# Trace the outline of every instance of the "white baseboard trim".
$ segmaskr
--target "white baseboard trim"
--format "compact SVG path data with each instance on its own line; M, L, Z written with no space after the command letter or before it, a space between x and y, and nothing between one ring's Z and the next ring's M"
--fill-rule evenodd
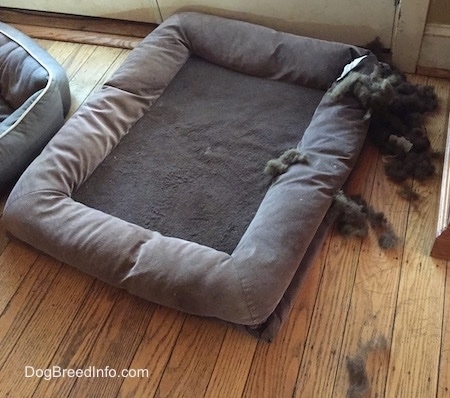
M432 23L426 25L423 38L419 57L418 66L420 67L435 68L439 69L450 70L450 25L446 24L430 24Z
M450 24L444 24L428 23L425 28L424 35L425 36L433 36L446 37L450 37Z

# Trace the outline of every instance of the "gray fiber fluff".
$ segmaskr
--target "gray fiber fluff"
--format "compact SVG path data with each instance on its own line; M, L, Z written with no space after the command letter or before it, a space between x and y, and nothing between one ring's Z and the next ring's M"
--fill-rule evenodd
M387 250L396 246L398 242L398 238L395 233L391 225L383 213L375 211L361 196L354 196L350 197L345 195L341 190L334 197L332 209L336 215L336 220L335 225L338 233L346 237L350 237L354 236L361 237L365 237L368 235L369 227L371 227L377 235L380 248Z
M411 178L422 181L435 174L435 168L433 161L435 155L431 150L431 146L424 125L424 115L436 109L439 104L433 87L414 84L408 82L405 75L384 63L378 63L369 74L352 70L329 89L330 97L337 101L346 96L354 96L366 112L363 119L370 120L369 135L370 139L380 150L382 154L389 155L385 165L386 176L396 183L402 184L406 179ZM340 190L334 197L332 209L336 216L336 231L345 237L366 237L370 227L377 234L379 246L384 249L390 249L396 246L399 240L384 213L375 211L361 196L348 197ZM278 158L269 160L266 165L264 172L273 179L286 172L291 164L308 162L307 156L296 149L289 149Z
M331 97L337 100L346 95L354 96L366 111L365 118L370 118L369 137L380 149L382 153L390 156L390 160L386 162L385 169L386 175L395 182L400 183L411 177L422 181L433 175L435 171L430 143L424 125L424 115L437 109L438 101L433 87L409 83L405 75L385 64L380 63L374 67L373 71L369 74L353 71L334 85L330 90Z
M386 157L385 172L388 178L397 184L404 184L408 178L423 181L435 174L434 155L424 124L424 115L437 109L438 100L433 87L409 83L405 75L386 64L378 63L370 74L352 71L332 86L329 93L336 101L346 96L354 96L366 111L364 119L370 119L368 136ZM342 191L335 194L333 208L337 214L336 223L337 231L344 236L366 236L370 225L377 235L379 246L384 249L390 249L398 244L398 239L390 224L383 213L377 212L359 196L347 197ZM406 196L404 190L400 190L402 197L417 201L417 195Z
M347 391L347 398L359 398L366 397L370 387L369 379L367 374L366 367L367 358L369 353L376 350L383 350L387 348L388 344L384 336L380 336L369 341L364 344L360 344L357 352L353 357L348 357L346 362L349 379L349 387Z
M264 173L274 178L286 172L291 164L302 163L307 163L307 159L306 155L299 152L295 147L286 151L279 157L268 161L264 170Z

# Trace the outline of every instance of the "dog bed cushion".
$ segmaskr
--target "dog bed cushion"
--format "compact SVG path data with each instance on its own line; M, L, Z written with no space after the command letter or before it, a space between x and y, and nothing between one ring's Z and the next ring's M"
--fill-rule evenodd
M215 65L192 55L156 102L132 128L126 136L72 197L76 200L120 218L164 234L196 242L231 254L253 217L271 181L263 172L265 165L269 159L278 157L287 148L296 147L325 91L246 75Z
M27 36L9 25L0 22L0 190L3 190L20 175L33 159L37 156L44 146L62 125L70 106L70 95L67 77L62 67L44 50L35 42Z
M244 326L255 335L271 340L288 313L305 271L327 230L327 215L333 196L342 186L355 163L365 138L368 123L358 102L350 96L335 101L326 91L341 74L344 66L368 52L349 45L305 38L242 22L203 14L186 12L175 15L163 23L134 49L121 67L80 109L64 126L19 180L5 206L4 221L8 230L21 239L64 262L145 299L193 314L217 318ZM242 194L235 203L249 195L256 198L242 216L238 234L224 244L222 240L200 242L173 235L169 227L164 235L153 226L164 228L164 219L176 224L170 210L185 207L183 213L202 215L202 206L195 208L198 195L217 190L227 196L220 176L231 175L236 180L245 180L247 173L240 170L243 157L260 170L262 183L245 185L245 190L255 189L256 193ZM287 149L291 142L308 160L291 165L286 172L270 181L262 170L269 157ZM217 188L203 191L207 186L185 184L183 170L191 162L194 174L185 177L191 182L199 178L195 166L206 162L213 169L227 169L216 177ZM240 143L263 147L256 157L249 151L229 161L221 160L214 166L214 156L220 152L239 153ZM163 207L155 202L154 191L164 191L170 185L178 185L179 199L162 199ZM225 108L221 101L228 86L230 96L243 97L238 107ZM149 191L149 202L132 204L133 195L126 191ZM261 81L261 91L245 96L248 79ZM377 59L369 55L356 67L371 70ZM189 119L193 107L205 108L201 121ZM268 102L261 111L248 104L249 113L242 109L242 103L262 102ZM135 219L127 219L129 207L141 206ZM150 159L147 167L134 167L138 157ZM220 118L231 110L236 113L221 127ZM185 143L193 139L193 153L186 158ZM234 74L244 75L233 88L230 80ZM298 118L294 112L310 114L305 119ZM225 224L226 217L218 217L220 226ZM241 120L239 124L228 123L232 118ZM102 180L113 181L99 188ZM304 100L309 89L312 100ZM171 172L181 168L177 176ZM177 95L184 97L173 102ZM231 126L239 131L226 130Z

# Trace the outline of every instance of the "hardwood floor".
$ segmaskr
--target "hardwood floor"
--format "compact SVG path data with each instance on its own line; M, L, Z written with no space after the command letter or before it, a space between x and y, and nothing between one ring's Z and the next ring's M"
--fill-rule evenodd
M21 397L269 397L300 397L304 398L345 397L349 386L346 360L357 353L359 347L380 336L387 339L387 347L368 354L367 367L371 397L440 398L450 397L450 270L446 261L429 257L436 224L440 185L440 174L425 183L411 181L411 188L422 196L418 204L399 198L396 186L386 179L383 170L383 160L371 145L367 145L347 186L347 192L362 194L375 207L385 212L401 239L401 244L392 251L380 251L373 235L363 240L346 240L333 233L328 238L305 280L289 319L273 343L265 343L222 323L183 314L142 300L92 278L43 254L11 237L0 227L0 396ZM71 113L123 62L129 50L110 47L45 40L37 41L64 66L70 80L73 102ZM440 109L427 119L428 132L435 150L443 152L449 112L450 80L411 76L412 81L434 85L440 99ZM36 371L51 369L84 369L86 377L36 377ZM135 377L120 377L119 372L123 369L138 373ZM118 377L100 377L106 370ZM89 370L93 374L97 368L99 377L88 377ZM2 210L6 197L0 200Z

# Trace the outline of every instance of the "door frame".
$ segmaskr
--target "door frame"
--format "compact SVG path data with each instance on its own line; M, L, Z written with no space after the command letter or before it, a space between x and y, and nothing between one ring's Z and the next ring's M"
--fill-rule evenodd
M410 73L415 73L417 68L420 52L426 24L428 11L430 0L398 0L396 11L396 16L394 22L391 48L393 64L401 70Z

